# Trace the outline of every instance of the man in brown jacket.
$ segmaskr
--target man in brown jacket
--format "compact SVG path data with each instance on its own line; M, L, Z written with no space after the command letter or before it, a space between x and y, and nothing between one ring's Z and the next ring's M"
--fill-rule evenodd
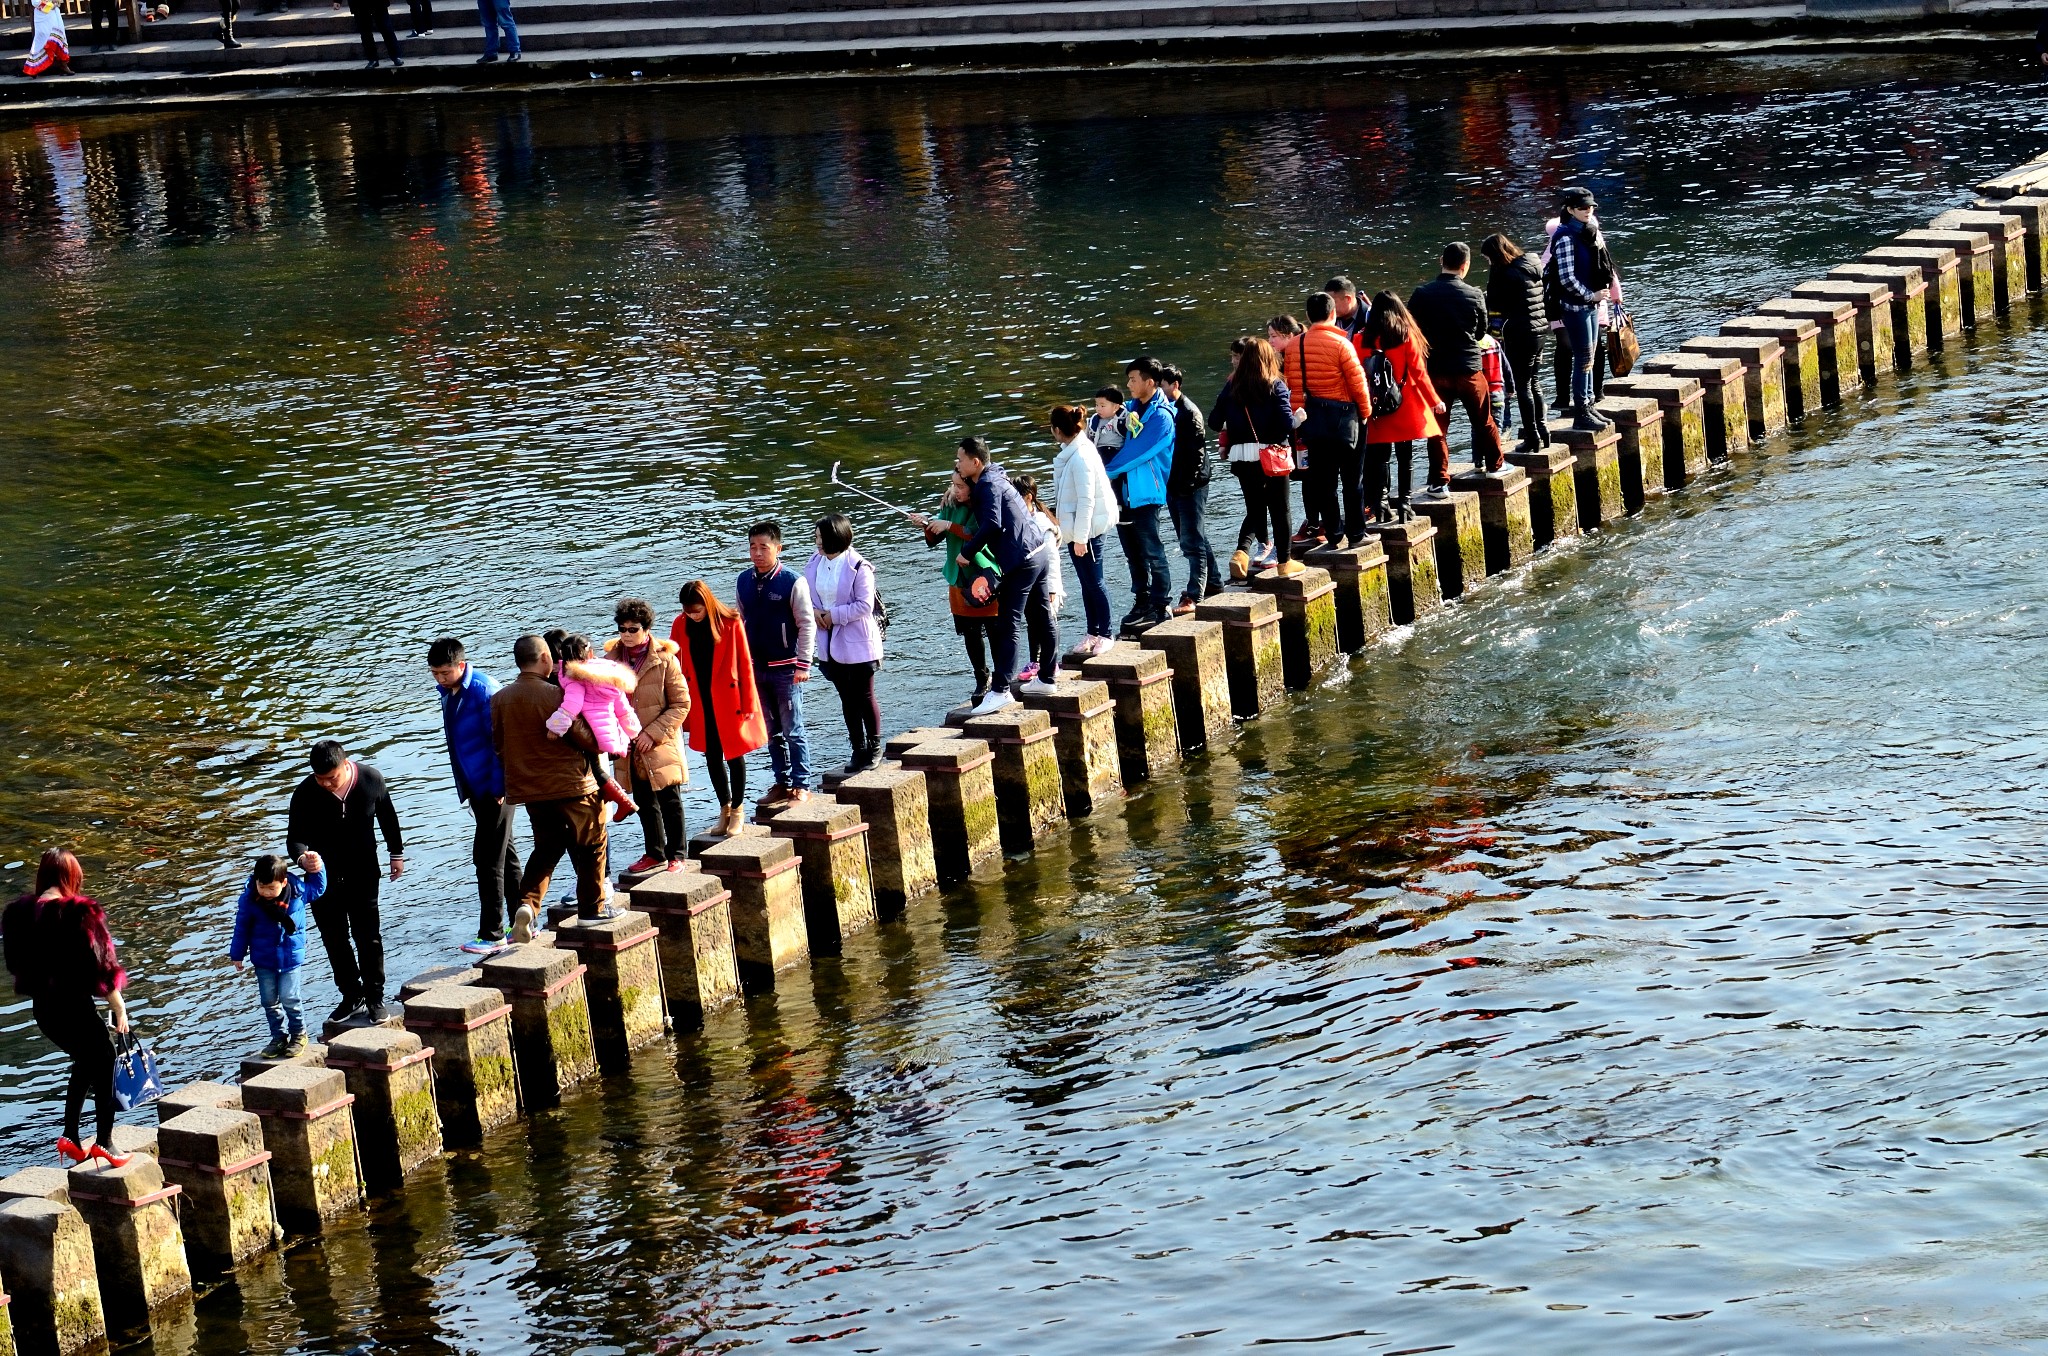
M566 738L557 738L546 729L546 721L563 701L561 689L547 681L555 665L545 641L539 635L523 635L515 642L514 657L520 673L515 681L501 688L491 699L492 738L504 770L505 804L526 806L534 844L522 875L520 904L514 914L511 938L516 943L530 940L554 870L566 850L576 874L578 913L583 918L607 917L605 802L580 741L594 748L586 726L572 725Z
M628 874L683 869L687 851L680 790L687 779L681 740L690 703L675 641L653 635L654 614L648 601L626 597L614 609L619 636L603 647L605 657L634 670L639 677L631 698L642 729L619 766L619 776L637 803L645 847L644 856L627 868Z

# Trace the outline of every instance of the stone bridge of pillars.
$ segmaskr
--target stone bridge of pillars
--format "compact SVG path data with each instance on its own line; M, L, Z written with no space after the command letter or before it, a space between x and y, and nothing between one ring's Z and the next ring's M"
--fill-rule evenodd
M815 954L836 954L912 900L1028 853L1074 820L1115 811L1129 789L1231 739L1235 731L1397 625L1411 625L1566 540L1648 510L1823 407L1847 404L1979 328L2027 313L2048 269L2048 156L1978 186L1975 200L1661 355L1605 387L1611 427L1594 434L1554 426L1553 444L1490 473L1467 471L1415 521L1379 527L1377 542L1305 556L1309 569L1288 579L1264 575L1098 656L1068 655L1053 692L979 719L962 711L887 741L885 762L728 836L693 839L688 870L622 878L632 906L610 920L577 921L571 905L551 910L550 931L472 966L430 971L402 986L403 1014L385 1025L330 1026L319 1045L291 1061L243 1060L238 1084L197 1082L161 1100L155 1128L119 1127L114 1148L134 1155L126 1166L29 1167L0 1181L0 1355L103 1350L109 1337L142 1334L193 1301L193 1275L221 1274L296 1236L320 1234L440 1155L554 1105L669 1031L766 989Z

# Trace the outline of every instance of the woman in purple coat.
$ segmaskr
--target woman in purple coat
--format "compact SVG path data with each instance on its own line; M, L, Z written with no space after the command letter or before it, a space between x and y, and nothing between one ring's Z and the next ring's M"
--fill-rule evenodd
M852 545L852 525L844 514L830 513L816 524L817 549L805 565L804 574L812 598L818 632L817 649L823 672L839 694L853 755L844 771L849 775L871 768L879 758L881 718L873 682L883 660L883 641L874 568Z

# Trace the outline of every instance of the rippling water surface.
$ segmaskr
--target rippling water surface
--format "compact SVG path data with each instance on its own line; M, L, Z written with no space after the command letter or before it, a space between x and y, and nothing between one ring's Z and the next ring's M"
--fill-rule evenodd
M1487 589L1004 875L935 899L579 1098L429 1172L358 1224L231 1278L155 1343L162 1352L705 1351L821 1340L858 1352L1202 1350L1284 1343L1373 1352L2014 1351L2048 1338L2048 1221L2040 1210L2043 848L2040 402L2048 351L2031 315L1643 516ZM394 977L449 960L474 905L422 647L452 629L495 669L523 629L602 626L613 598L739 569L747 521L823 512L834 459L899 501L928 501L960 432L986 431L1014 464L1045 465L1039 412L1092 389L1141 348L1184 363L1207 398L1226 342L1336 270L1406 290L1447 237L1534 233L1558 184L1595 184L1649 345L1670 345L1956 201L1963 185L2041 151L2042 103L2016 62L1746 60L1595 74L1190 73L201 112L0 129L0 261L10 277L0 511L0 838L10 893L43 844L79 844L135 970L135 1010L178 1078L216 1075L261 1033L253 996L222 961L241 861L274 844L305 741L337 734L393 778L415 870L384 898ZM966 688L929 556L853 505L897 616L883 699L892 728L927 721ZM60 1072L21 1004L6 1009L0 1143L13 1165L44 1154ZM821 762L844 752L829 698L811 716ZM308 1007L332 1002L316 959Z

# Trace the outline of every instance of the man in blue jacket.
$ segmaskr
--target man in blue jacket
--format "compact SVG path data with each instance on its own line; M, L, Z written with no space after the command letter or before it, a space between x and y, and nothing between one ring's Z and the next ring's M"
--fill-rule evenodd
M1121 625L1127 633L1166 621L1171 580L1159 525L1159 513L1167 498L1167 480L1173 457L1176 428L1175 408L1162 389L1163 368L1155 358L1139 357L1126 366L1127 386L1133 396L1125 408L1123 445L1104 467L1118 489L1124 512L1117 532L1131 570L1134 606Z
M978 526L977 534L959 547L959 559L965 564L987 549L996 561L996 578L980 571L967 583L968 598L982 606L994 595L999 611L993 631L994 665L991 689L971 710L971 715L991 714L1014 702L1010 688L1020 667L1019 654L1026 632L1027 614L1038 619L1043 650L1034 656L1042 675L1056 674L1059 657L1058 630L1050 593L1054 538L1035 523L1032 513L982 439L970 436L959 443L955 471L972 486L972 505ZM1022 691L1050 694L1054 685L1042 677L1024 685Z
M517 891L522 865L512 843L513 807L504 804L504 772L494 747L491 724L491 698L500 685L467 663L463 642L444 636L429 645L429 669L439 689L444 735L458 798L470 807L474 820L473 855L480 905L478 935L461 949L472 954L487 954L503 948L507 888Z

